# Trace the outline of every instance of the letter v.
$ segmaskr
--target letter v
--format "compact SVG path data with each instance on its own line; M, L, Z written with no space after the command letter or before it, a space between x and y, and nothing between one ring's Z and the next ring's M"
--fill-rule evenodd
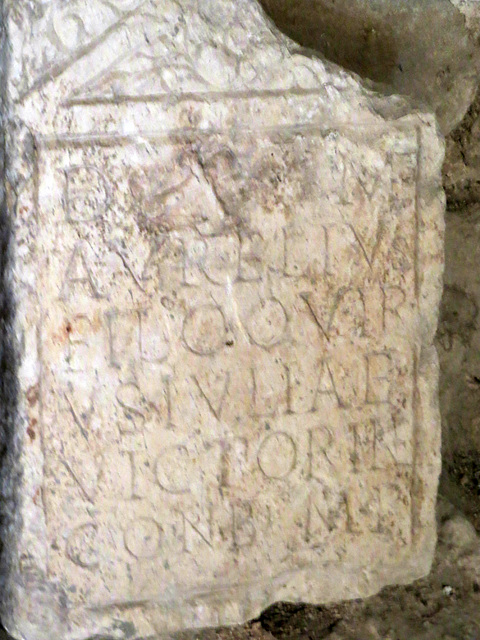
M202 385L196 376L192 376L194 381L198 388L202 396L205 400L210 410L216 419L220 421L225 400L228 393L230 382L230 372L227 372L224 377L223 382L223 387L220 385Z
M368 253L365 240L352 224L348 225L353 233L355 240L359 247L370 269L373 269L373 264L379 249L382 240L385 234L385 225L382 220L377 227L377 231L374 246L370 254Z

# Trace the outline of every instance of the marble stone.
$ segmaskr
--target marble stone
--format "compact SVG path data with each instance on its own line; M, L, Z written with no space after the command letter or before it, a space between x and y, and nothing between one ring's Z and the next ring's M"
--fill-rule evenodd
M365 596L391 583L412 581L429 571L436 539L434 507L439 469L438 364L433 344L442 285L444 200L440 182L443 145L433 114L412 109L404 99L367 92L355 77L305 51L277 31L255 0L76 0L72 2L15 0L6 2L9 64L4 103L7 115L4 227L11 227L9 262L1 267L9 303L4 312L3 354L15 354L2 388L5 437L2 489L4 506L2 620L13 636L27 640L154 637L174 630L240 623L277 600L321 602Z

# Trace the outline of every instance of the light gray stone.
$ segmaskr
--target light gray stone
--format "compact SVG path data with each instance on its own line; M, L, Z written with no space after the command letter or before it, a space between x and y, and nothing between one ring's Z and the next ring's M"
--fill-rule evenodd
M80 0L68 3L14 0L8 3L9 48L7 205L13 223L12 262L4 277L17 303L9 338L19 357L12 389L3 491L7 510L3 531L6 578L1 592L4 623L13 635L31 640L148 637L178 629L237 623L252 617L276 600L330 601L369 595L389 583L410 581L429 571L435 543L435 498L439 468L438 367L433 344L441 289L444 197L439 183L443 146L433 114L413 112L403 99L370 94L352 76L302 51L273 28L254 0Z

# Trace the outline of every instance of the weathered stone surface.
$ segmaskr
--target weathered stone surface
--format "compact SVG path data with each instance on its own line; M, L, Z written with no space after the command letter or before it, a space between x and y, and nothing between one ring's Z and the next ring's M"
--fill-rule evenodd
M395 92L407 95L434 109L443 132L448 133L460 122L474 98L478 83L480 64L478 41L480 11L478 0L259 0L277 24L291 37L303 45L319 51L329 59L351 69L365 78L381 83Z
M440 178L442 146L433 115L410 112L404 101L370 95L350 75L303 52L275 30L254 1L92 0L33 4L17 0L9 4L10 44L8 206L14 224L13 263L5 278L16 298L16 314L10 337L18 355L16 413L10 426L3 487L9 520L3 526L7 575L2 593L4 622L14 635L27 638L148 637L170 630L238 622L254 616L276 599L323 601L366 595L391 582L412 580L428 571L435 542L434 504L439 466L436 353L432 345L441 290L443 206Z

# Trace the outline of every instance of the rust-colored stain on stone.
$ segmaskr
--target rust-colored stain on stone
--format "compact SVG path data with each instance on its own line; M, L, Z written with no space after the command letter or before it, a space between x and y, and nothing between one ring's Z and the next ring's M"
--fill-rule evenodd
M39 400L40 387L39 383L35 385L30 387L26 392L26 398L31 407L36 404L37 404Z
M31 419L30 422L29 426L27 428L27 433L31 441L34 441L36 438L36 433L35 428L39 422L35 419Z

